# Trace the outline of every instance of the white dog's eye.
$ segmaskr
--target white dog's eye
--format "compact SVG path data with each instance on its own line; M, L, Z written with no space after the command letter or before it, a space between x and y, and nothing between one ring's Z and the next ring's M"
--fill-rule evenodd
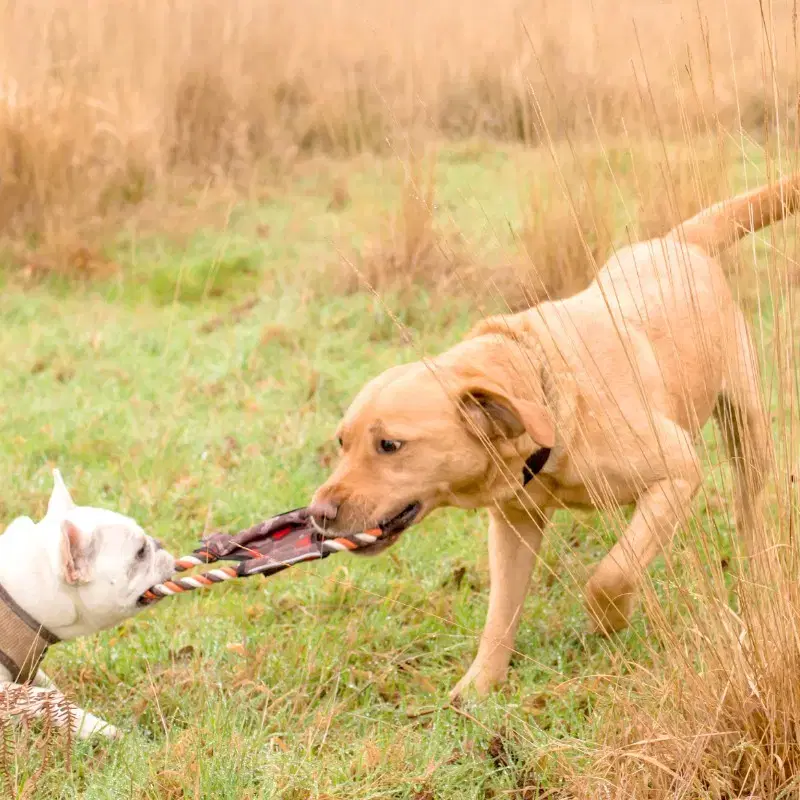
M401 448L403 443L401 441L395 440L382 439L378 443L378 449L380 453L389 454L395 453Z
M144 542L139 549L136 554L136 559L141 561L145 558L147 551L147 546Z

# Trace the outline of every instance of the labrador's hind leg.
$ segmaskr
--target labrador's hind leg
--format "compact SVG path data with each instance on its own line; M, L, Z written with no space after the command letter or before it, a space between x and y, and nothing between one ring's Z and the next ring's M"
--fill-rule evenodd
M734 475L734 504L737 529L748 555L753 555L758 549L759 536L763 533L763 516L762 497L765 481L769 470L771 442L767 414L762 401L757 362L744 320L740 318L738 322L737 346L731 354L727 368L724 386L714 410L714 417L720 429L726 452L731 461Z

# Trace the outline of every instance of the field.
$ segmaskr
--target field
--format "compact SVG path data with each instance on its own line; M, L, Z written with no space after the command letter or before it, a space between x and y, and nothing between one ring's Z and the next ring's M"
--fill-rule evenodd
M0 520L44 512L54 465L60 467L77 501L123 510L180 555L209 529L237 529L306 501L335 461L335 423L361 384L389 365L446 349L482 316L580 289L615 246L662 231L711 202L791 171L796 159L793 94L796 78L788 9L733 3L671 4L615 28L607 3L531 8L535 29L505 2L491 16L477 3L462 4L459 26L444 0L404 12L400 4L271 4L269 11L241 0L226 11L217 3L129 4L108 15L65 5L4 4L3 20L21 34L0 52L8 77L2 98L0 320ZM731 519L730 480L712 427L703 434L706 482L671 556L658 561L633 628L611 639L590 635L580 593L589 570L614 542L621 518L559 511L536 570L507 687L485 700L450 706L446 697L475 652L489 594L484 513L438 512L375 560L344 555L284 573L164 601L118 629L51 650L44 667L69 696L127 732L122 741L72 745L50 732L2 726L0 784L10 797L154 798L489 798L790 797L800 784L800 660L796 549L797 259L793 221L746 241L724 262L759 341L776 447L764 573L743 571ZM37 22L50 38L30 64L25 55ZM325 15L318 26L303 25L302 14ZM203 34L226 32L205 49Z

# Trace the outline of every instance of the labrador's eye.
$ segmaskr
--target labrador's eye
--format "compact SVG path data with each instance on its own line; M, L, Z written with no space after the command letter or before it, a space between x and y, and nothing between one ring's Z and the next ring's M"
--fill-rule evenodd
M340 435L340 437L338 437L338 443L341 449L342 447L343 449L343 439Z
M136 553L136 559L140 561L144 559L147 553L147 546L144 542Z
M403 443L401 441L395 440L381 439L378 444L378 449L380 453L389 454L395 453L401 448Z

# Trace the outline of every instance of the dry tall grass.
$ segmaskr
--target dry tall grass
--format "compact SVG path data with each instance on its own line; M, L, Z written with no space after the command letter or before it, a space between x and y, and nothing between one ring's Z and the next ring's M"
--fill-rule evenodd
M730 277L758 275L755 301L760 310L754 332L766 378L764 388L775 446L766 496L768 511L749 554L736 536L729 501L735 491L726 468L710 477L692 512L696 527L682 537L678 547L666 554L668 593L650 585L646 593L647 635L655 668L629 663L629 675L612 677L617 687L602 709L601 736L591 753L591 766L571 783L570 798L708 798L714 800L788 798L800 795L800 593L800 562L796 538L800 508L797 497L799 452L798 448L797 323L792 275L797 261L797 217L764 231L743 248L727 255ZM655 214L659 226L692 212L693 203L707 204L705 187L726 183L725 173L696 156L690 158L692 179L681 178L682 168L672 169L665 188L674 195L669 213ZM769 152L785 154L781 169L788 174L797 170L797 155L785 130L770 143ZM754 255L766 246L768 255L759 268ZM678 601L673 605L664 605L664 594ZM730 525L730 540L718 528Z
M528 188L530 201L518 242L525 258L493 270L491 277L497 291L511 310L523 309L543 300L567 297L585 288L616 248L633 242L662 235L679 223L729 194L725 153L687 143L673 143L667 150L656 140L650 143L605 145L598 142L570 150L562 147L552 152L544 167L532 174Z
M472 275L464 248L458 236L452 233L448 235L437 227L435 216L436 188L436 153L430 153L424 157L411 153L407 161L397 211L387 220L380 238L367 246L352 269L337 270L339 278L338 283L345 292L365 287L378 292L397 288L402 293L415 292L421 287L434 288L441 291L456 288Z
M574 781L578 796L613 798L765 798L795 798L800 790L800 694L797 677L800 666L800 576L794 532L798 522L793 475L781 474L781 515L759 541L761 565L737 566L732 591L726 579L727 566L714 546L694 543L683 553L693 564L685 573L683 623L676 624L676 615L664 613L656 603L649 603L654 646L660 651L655 672L632 665L632 677L623 681L614 702L604 709L604 737L589 773Z
M761 5L744 0L676 0L672 3L603 0L463 2L440 0L297 1L209 0L37 3L28 0L0 5L0 177L0 226L36 236L124 211L177 175L252 181L312 150L343 154L386 147L388 138L414 133L453 137L485 135L536 143L545 129L555 137L658 130L669 135L723 126L759 131L770 117L782 116L798 85L793 44L794 21L789 3Z

